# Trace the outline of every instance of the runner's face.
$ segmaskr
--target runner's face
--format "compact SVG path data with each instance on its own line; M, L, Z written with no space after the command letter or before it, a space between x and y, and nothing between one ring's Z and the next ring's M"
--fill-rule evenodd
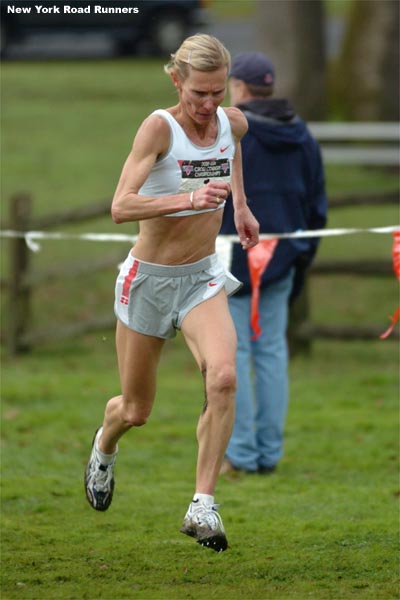
M215 71L207 72L199 71L191 68L188 78L184 81L179 81L177 86L180 94L180 102L182 107L191 119L197 123L207 125L214 117L218 107L224 99L226 92L227 68L223 67Z

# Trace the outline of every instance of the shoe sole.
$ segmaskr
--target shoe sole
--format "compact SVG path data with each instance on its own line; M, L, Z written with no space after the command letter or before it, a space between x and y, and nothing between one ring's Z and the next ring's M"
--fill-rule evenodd
M109 507L112 501L113 496L114 486L115 484L113 479L111 485L111 489L107 505L94 505L94 499L87 485L89 468L90 462L89 458L85 471L84 478L84 482L85 494L88 501L91 507L95 510L102 512L106 511ZM97 434L100 428L100 426L95 432L93 439L91 448L93 448Z
M225 534L221 533L210 534L210 532L208 529L203 531L199 528L192 526L183 524L181 528L180 532L191 537L195 538L197 542L202 546L212 549L217 552L221 552L225 551L228 547L228 542Z

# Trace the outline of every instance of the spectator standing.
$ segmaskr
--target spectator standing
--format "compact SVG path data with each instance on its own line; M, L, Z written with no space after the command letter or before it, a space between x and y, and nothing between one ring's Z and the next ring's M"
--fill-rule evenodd
M253 339L250 323L252 291L247 252L238 244L233 245L231 271L243 284L242 289L228 301L237 332L238 344L236 360L238 383L236 395L236 414L233 432L220 473L236 470L269 474L274 471L283 453L284 426L288 403L288 353L286 337L289 304L300 292L305 272L315 255L319 240L315 238L281 239L261 279L259 303L261 333L258 339ZM249 52L236 55L232 63L229 80L230 103L243 111L248 121L249 129L241 141L242 149L244 186L249 207L260 224L260 233L288 232L323 228L326 223L327 201L325 193L324 172L319 147L303 120L296 114L288 99L274 98L275 70L270 60L262 53ZM232 203L227 201L220 234L234 234L235 229Z

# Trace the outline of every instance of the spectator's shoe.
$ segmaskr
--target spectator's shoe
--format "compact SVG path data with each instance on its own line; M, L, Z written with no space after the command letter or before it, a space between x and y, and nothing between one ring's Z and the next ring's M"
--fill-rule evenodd
M239 470L225 457L223 460L219 473L221 475L233 474L238 472Z
M242 474L254 474L258 472L254 470L249 470L237 467L226 457L224 457L219 473L221 475L239 476Z
M93 440L91 456L86 468L84 482L85 486L86 496L90 504L95 510L102 511L107 510L111 503L113 495L114 485L114 480L113 471L115 460L118 450L112 455L110 455L110 464L102 464L96 448L97 442L101 434L102 428L97 430Z
M262 475L271 475L276 472L277 467L275 465L271 466L260 466L258 469L258 473Z
M217 511L218 505L213 505L209 506L202 504L198 501L192 501L185 516L180 532L195 538L198 543L204 546L219 552L225 551L228 545L221 517Z

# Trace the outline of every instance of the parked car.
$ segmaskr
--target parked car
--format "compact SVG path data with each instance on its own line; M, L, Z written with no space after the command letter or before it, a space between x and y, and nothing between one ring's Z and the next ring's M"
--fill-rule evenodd
M77 34L105 33L113 39L119 53L132 53L142 44L151 53L167 55L177 49L184 38L197 27L207 24L207 0L130 0L122 1L96 0L45 1L19 0L1 0L1 55L6 57L9 46L31 35L46 35L60 32Z

